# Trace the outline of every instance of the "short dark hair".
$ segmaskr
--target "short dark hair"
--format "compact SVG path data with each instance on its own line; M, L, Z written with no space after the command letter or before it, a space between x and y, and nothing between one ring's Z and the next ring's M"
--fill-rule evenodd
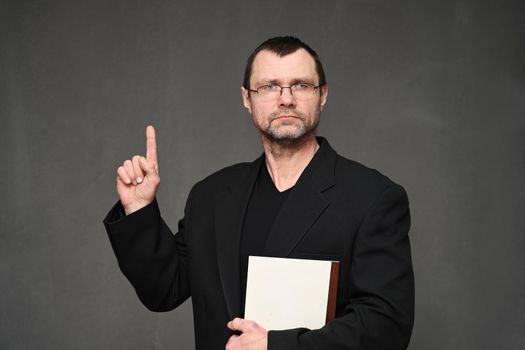
M317 54L313 49L296 37L288 36L281 36L268 39L256 48L249 57L245 68L243 84L244 88L249 89L250 87L250 80L253 66L253 62L257 54L261 51L266 50L274 53L281 57L291 54L302 48L306 50L311 55L315 62L316 69L319 79L319 85L326 85L326 78L322 64Z

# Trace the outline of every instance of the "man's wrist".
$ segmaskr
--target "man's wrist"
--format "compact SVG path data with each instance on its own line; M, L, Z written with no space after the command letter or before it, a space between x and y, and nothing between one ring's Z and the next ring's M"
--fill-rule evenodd
M153 199L152 201L143 203L136 203L125 206L123 205L124 212L126 216L127 216L147 206L153 202Z

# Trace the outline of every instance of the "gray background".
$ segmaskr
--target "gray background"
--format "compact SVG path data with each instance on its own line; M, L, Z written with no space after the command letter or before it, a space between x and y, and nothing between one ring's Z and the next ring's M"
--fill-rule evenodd
M159 199L165 220L174 228L192 184L215 170L235 162L254 159L261 151L258 136L241 102L240 88L244 63L250 52L263 40L274 35L290 34L299 36L317 50L324 63L330 87L328 102L319 130L341 154L378 169L408 189L414 223L411 232L417 291L416 321L410 349L525 349L524 213L525 127L525 3L521 1L228 1L63 1L0 1L0 144L2 155L0 230L0 349L193 349L193 330L190 303L171 313L155 314L141 306L132 289L119 270L100 220L116 199L114 187L115 170L121 161L145 150L144 127L151 122L157 129L162 184Z

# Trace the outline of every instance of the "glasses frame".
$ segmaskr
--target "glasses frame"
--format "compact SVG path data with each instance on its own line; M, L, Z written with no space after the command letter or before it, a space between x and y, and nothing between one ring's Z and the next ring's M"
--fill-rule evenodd
M311 86L313 86L313 91L315 91L319 88L323 86L325 84L319 84L315 86L310 83L306 83L302 82L304 83L297 83L290 86L281 86L277 84L271 84L275 86L280 88L279 92L279 96L282 96L283 89L287 88L290 89L290 94L295 97L293 93L292 87L299 84L303 84ZM265 86L270 84L265 84L260 86L256 89L246 89L250 92L254 92L258 94L260 96L268 96L270 95L266 95L260 94L258 90Z

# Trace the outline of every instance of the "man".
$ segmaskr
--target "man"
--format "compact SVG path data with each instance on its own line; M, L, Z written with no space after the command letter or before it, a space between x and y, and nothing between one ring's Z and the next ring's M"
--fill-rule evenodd
M177 232L174 236L161 218L155 195L160 182L154 129L150 126L146 129L147 154L127 160L118 168L117 191L120 200L104 221L121 269L135 288L139 299L152 311L165 311L175 308L191 296L193 305L196 349L404 349L408 345L413 323L414 286L408 232L410 224L408 201L403 189L376 171L337 155L326 140L315 135L321 112L327 100L328 89L320 60L312 49L294 37L276 37L261 44L248 59L242 93L243 102L260 134L264 154L252 163L242 163L220 170L195 185L191 191ZM266 330L253 321L243 319L248 255L331 260L341 261L335 319L316 331L303 328L276 331Z

